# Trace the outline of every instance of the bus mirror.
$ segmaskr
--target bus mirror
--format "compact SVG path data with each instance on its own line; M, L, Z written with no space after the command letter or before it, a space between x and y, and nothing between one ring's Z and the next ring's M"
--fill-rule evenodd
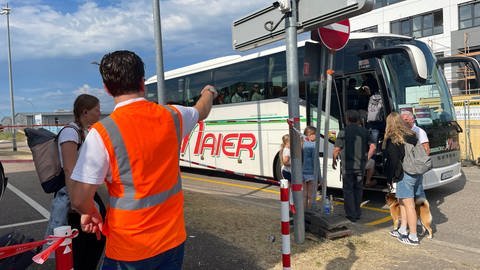
M415 79L420 82L425 82L428 75L428 71L426 59L421 49L413 45L405 44L392 47L374 49L362 52L358 55L361 59L376 58L381 58L388 55L400 53L403 53L407 55L410 61L412 69L416 77Z
M437 59L437 64L441 66L443 66L446 64L463 63L469 67L474 73L476 85L472 88L480 88L480 82L479 84L480 74L480 65L476 58L464 56L449 56L447 57L442 57Z

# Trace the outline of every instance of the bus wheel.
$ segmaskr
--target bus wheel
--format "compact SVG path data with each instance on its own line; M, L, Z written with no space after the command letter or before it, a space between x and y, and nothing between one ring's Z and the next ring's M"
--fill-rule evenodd
M277 154L274 160L273 173L275 179L279 181L283 178L282 174L281 173L281 169L282 165L280 161L279 154Z

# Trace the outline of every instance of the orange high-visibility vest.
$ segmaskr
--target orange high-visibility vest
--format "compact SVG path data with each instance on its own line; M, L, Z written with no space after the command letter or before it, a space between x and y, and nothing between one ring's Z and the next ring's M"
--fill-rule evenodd
M93 126L101 136L109 155L112 182L107 182L109 201L106 219L104 223L104 232L107 237L106 244L106 256L111 259L127 261L136 261L149 258L178 246L186 240L183 206L183 193L181 189L181 183L179 163L179 150L181 142L181 115L174 107L158 105L149 101L141 100L115 109L111 115Z

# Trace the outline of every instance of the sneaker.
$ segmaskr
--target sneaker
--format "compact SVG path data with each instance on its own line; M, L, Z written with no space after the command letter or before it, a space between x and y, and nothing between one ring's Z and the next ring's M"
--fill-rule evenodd
M419 241L418 240L414 240L410 239L408 235L401 235L400 233L400 237L397 238L400 242L406 244L410 245L417 246L419 245Z
M393 230L388 233L393 237L399 238L401 235L399 231L398 233L398 229L394 230Z

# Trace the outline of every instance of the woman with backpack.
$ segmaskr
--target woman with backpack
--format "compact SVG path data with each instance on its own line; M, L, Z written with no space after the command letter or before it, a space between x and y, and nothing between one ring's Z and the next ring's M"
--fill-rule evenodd
M74 115L74 121L69 123L61 129L58 135L58 144L60 160L65 176L65 186L55 193L54 199L52 200L51 215L47 229L46 235L53 235L53 229L60 226L68 225L79 230L79 235L73 239L72 247L73 253L74 269L96 269L99 260L103 252L105 241L105 237L97 241L96 235L83 232L80 226L80 215L72 210L70 206L70 200L68 194L68 189L70 182L70 177L77 161L78 152L85 138L90 126L99 121L101 113L99 99L94 96L86 94L81 94L76 98L73 109ZM104 205L99 195L95 193L95 203L104 218L106 210Z
M417 175L411 175L403 171L402 163L405 155L405 142L416 145L417 139L416 134L409 127L408 128L398 112L391 112L386 119L386 126L385 135L382 148L385 159L385 170L387 178L391 183L396 183L396 197L399 202L401 214L401 223L400 228L390 231L390 235L397 238L400 242L411 245L418 245L419 243L416 229L417 227L417 215L415 209L415 203L414 199L416 190L419 188L421 178Z

